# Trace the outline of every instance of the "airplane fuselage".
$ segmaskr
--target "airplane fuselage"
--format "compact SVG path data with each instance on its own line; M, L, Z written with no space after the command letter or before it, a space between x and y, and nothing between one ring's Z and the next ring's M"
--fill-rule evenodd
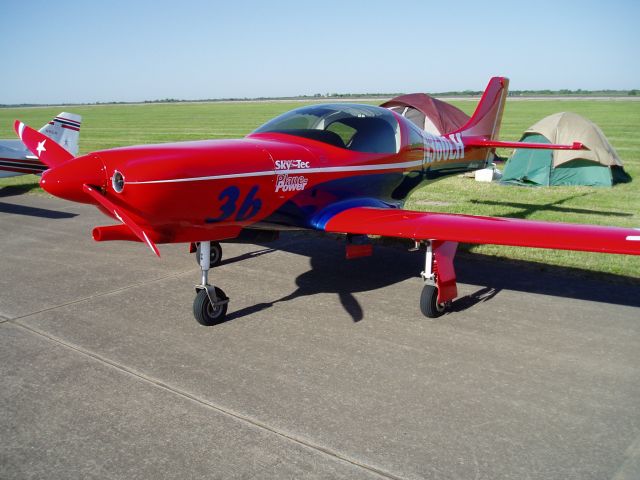
M0 140L0 178L9 177L32 173L39 174L48 168L34 156L25 146L20 140Z
M281 230L288 229L322 229L326 221L340 211L356 206L389 207L400 208L409 194L425 180L484 166L488 158L488 149L465 149L459 134L439 138L417 129L404 118L394 114L392 120L397 122L397 130L389 142L387 152L364 152L289 133L258 131L240 140L216 140L119 148L79 157L57 168L55 174L45 173L41 184L49 192L70 200L95 203L91 197L82 192L81 185L68 187L73 178L98 187L114 204L126 209L157 243L190 242L233 238L244 228ZM60 191L55 190L59 178ZM122 180L116 185L115 177Z

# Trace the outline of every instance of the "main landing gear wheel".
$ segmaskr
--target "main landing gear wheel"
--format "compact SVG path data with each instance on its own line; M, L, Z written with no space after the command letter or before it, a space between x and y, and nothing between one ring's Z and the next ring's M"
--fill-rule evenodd
M219 242L211 242L210 251L210 256L209 269L219 265L222 260L222 248ZM199 265L200 263L200 252L201 244L198 244L197 249L196 256L196 260Z
M219 287L214 287L216 303L212 303L209 292L205 288L199 289L193 304L193 311L195 319L202 325L207 326L212 326L220 323L225 320L228 304L228 299L223 291Z
M420 307L422 314L429 318L438 318L445 312L446 304L439 303L437 302L438 290L434 285L425 284L422 291L420 301Z

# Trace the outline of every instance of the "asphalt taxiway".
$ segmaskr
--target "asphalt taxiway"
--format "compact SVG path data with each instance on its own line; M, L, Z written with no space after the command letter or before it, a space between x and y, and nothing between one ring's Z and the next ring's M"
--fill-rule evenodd
M210 328L198 325L190 312L199 269L184 245L161 246L162 259L156 259L143 244L91 241L91 227L112 223L92 207L4 189L0 204L0 479L35 478L191 478L598 479L640 479L640 283L612 277L591 277L565 270L462 256L456 262L462 298L456 301L452 313L433 321L419 314L421 254L380 246L371 258L345 261L343 245L332 238L285 235L273 245L224 245L224 261L210 276L232 297L227 322Z

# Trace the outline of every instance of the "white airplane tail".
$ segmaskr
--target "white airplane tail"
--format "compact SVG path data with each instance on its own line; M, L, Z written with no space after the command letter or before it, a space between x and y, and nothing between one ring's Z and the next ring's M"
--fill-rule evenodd
M74 156L77 156L79 148L79 137L81 122L81 116L77 114L62 112L48 123L42 127L39 131L57 143Z

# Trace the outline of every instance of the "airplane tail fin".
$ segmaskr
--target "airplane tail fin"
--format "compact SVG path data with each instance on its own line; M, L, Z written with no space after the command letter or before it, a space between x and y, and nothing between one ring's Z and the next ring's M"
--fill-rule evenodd
M78 153L79 147L79 137L82 117L77 114L62 112L42 127L39 131L61 146L75 157Z
M517 142L504 142L498 140L500 128L508 91L509 80L505 77L492 77L471 119L462 128L452 133L460 134L464 145L468 147L476 147L489 149L502 148L519 148L565 150L581 150L586 148L581 142L574 142L570 145Z
M471 119L462 127L454 133L459 133L464 137L472 136L475 137L482 137L487 140L497 140L499 135L500 128L508 91L509 80L505 77L492 77L489 82Z

